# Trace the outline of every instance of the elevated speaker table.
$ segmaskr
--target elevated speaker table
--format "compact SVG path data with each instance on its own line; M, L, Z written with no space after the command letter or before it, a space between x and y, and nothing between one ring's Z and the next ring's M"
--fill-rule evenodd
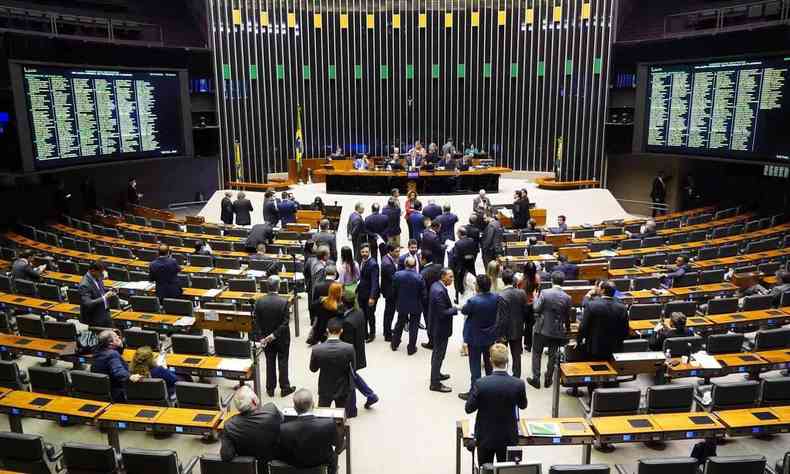
M346 194L360 193L371 194L388 194L391 189L398 188L402 194L413 189L419 193L434 194L448 194L477 192L480 188L492 193L498 192L499 180L501 175L511 172L511 169L502 167L492 167L458 172L445 170L410 172L404 171L379 171L324 169L316 170L315 175L325 179L327 192L331 193Z

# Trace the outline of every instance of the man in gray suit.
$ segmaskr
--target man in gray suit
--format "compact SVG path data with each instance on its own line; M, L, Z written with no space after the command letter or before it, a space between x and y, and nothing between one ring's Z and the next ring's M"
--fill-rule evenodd
M491 201L486 195L486 191L483 189L481 189L478 196L474 198L473 203L472 214L477 213L483 215L489 214L491 205Z
M568 331L570 327L572 310L573 311L571 298L561 287L564 281L564 274L560 272L553 272L551 276L552 288L542 291L533 304L536 317L534 329L532 356L532 368L533 376L527 379L528 383L536 388L540 389L540 377L542 358L542 354L544 347L548 348L548 364L544 382L544 387L550 387L552 383L553 370L555 365L558 351L560 347L566 344Z
M83 277L79 285L80 303L80 322L90 326L109 327L113 327L111 313L110 309L112 305L117 303L117 296L113 289L107 290L103 283L105 267L101 262L94 262L89 265L89 270Z
M310 363L310 372L319 372L318 390L320 407L329 407L334 402L336 408L346 408L346 403L351 393L355 389L351 372L356 370L356 355L354 346L340 340L342 332L342 321L334 317L327 324L328 339L314 348L311 354Z
M506 287L499 293L497 301L497 312L496 331L498 339L506 342L510 349L512 360L512 373L514 377L521 378L521 356L523 348L522 343L525 324L529 317L528 306L526 292L516 286L517 282L513 271L509 269L504 269L501 275L502 280Z
M330 221L327 219L322 219L319 224L319 232L317 232L313 239L316 247L325 246L329 248L330 252L330 259L337 262L337 251L336 236L330 229Z

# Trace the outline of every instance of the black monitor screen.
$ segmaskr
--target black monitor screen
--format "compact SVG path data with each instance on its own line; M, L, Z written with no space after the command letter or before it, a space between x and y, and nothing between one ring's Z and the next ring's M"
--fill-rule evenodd
M646 88L645 147L648 152L699 155L761 161L790 162L790 84L789 80L790 56L724 61L647 66Z
M77 66L63 66L19 63L17 67L15 92L24 95L24 102L17 100L17 107L25 107L18 115L27 122L19 130L23 152L37 170L50 168L120 160L187 155L183 106L184 74L177 70L140 70Z

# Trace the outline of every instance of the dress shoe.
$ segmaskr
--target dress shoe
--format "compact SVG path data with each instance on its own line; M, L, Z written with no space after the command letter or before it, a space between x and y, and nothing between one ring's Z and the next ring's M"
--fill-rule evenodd
M539 378L528 377L526 380L528 384L532 386L537 389L541 389Z
M390 345L391 350L393 351L397 351L398 349L398 345L393 342L391 342Z
M266 391L268 396L270 397L274 397L274 393L275 393L274 389L267 389Z
M391 342L391 337L385 335L384 338L385 342Z
M432 391L444 393L448 393L452 391L453 390L449 387L443 384L439 383L440 384L432 385L430 386L429 390Z
M448 374L440 374L440 380L443 381L450 379L450 375Z
M295 392L296 390L296 388L292 386L287 386L289 387L282 388L281 391L281 397L285 397Z
M375 340L375 336L371 336L367 338L365 342L367 343L371 343Z
M544 378L544 387L548 388L552 386L552 382L553 382L552 378L550 375L546 375Z
M366 403L364 404L364 408L366 409L370 409L370 407L371 407L379 401L379 397L374 394L370 397L368 397Z
M410 356L416 353L417 351L416 347L414 348L407 348L407 354Z
M430 343L422 343L421 346L426 349L431 350L433 349L433 345Z
M418 328L422 330L425 330L426 328L426 326L422 323L418 323Z
M458 393L458 397L463 400L467 400L469 397L469 392Z

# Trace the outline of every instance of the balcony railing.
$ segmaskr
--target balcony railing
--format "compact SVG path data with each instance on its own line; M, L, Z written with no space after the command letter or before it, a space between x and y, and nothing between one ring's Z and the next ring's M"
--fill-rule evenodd
M765 0L756 2L681 13L666 16L664 23L664 38L671 38L703 34L720 33L790 23L790 0Z

